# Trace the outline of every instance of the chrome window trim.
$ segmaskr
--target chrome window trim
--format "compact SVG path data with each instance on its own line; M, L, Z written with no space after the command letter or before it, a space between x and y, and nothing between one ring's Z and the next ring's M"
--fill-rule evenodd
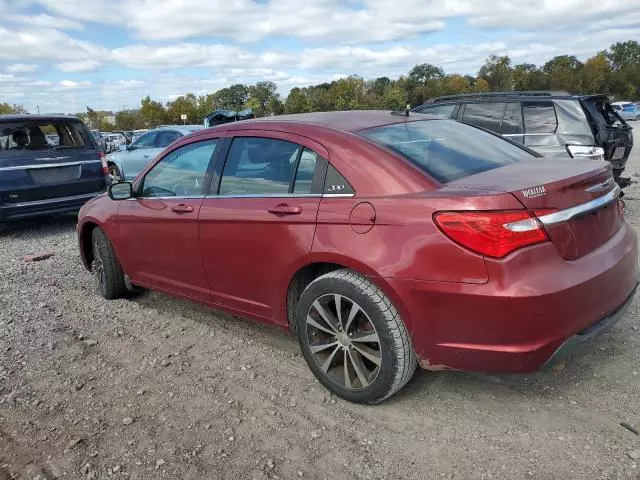
M0 171L20 170L48 168L57 167L76 166L86 164L101 163L101 160L97 159L98 160L76 161L77 162L59 163L35 164L20 166L0 167Z
M172 200L179 199L186 199L184 200L193 199L202 199L206 197L205 195L200 195L196 196L154 196L144 197L146 196L133 197L125 200L129 201L134 200L134 201L139 200L150 200L157 199L161 200L174 199Z
M211 195L213 194L196 196L155 196L145 197L141 196L128 199L126 200L139 200L143 199L147 200L158 199L200 199L204 198L209 199L220 199L243 198L319 198L323 197L334 198L349 198L354 196L356 194L290 194L248 194L226 195Z
M596 210L618 199L620 194L620 187L616 185L616 187L608 193L594 200L578 205L574 207L538 217L538 219L543 225L548 226L568 221L576 217Z
M293 194L288 193L284 194L236 194L214 195L207 195L206 198L271 198L318 198L322 196L321 194Z
M44 205L62 202L69 201L86 199L90 199L100 194L100 192L94 192L96 193L78 195L65 197L58 197L50 199L30 201L31 202L7 203L3 204L3 207L11 208L15 208L31 206L38 205Z

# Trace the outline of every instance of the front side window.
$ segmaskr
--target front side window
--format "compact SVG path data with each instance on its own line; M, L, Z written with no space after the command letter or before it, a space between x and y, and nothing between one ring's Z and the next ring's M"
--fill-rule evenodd
M558 125L555 109L552 102L527 102L523 104L523 111L525 130L525 134L554 134Z
M499 137L471 126L447 120L424 120L394 124L365 130L358 133L396 152L440 182L445 183L471 175L532 158L531 153Z
M158 132L157 137L155 141L155 146L159 148L165 148L175 141L183 136L180 132L168 130L169 131L162 131Z
M192 143L184 146L173 151L161 159L145 177L141 197L180 197L199 196L204 194L206 172L219 141L215 139Z
M462 118L463 122L490 130L495 132L499 132L501 123L506 105L505 103L485 102L487 103L470 103L465 106Z
M157 135L157 132L149 132L144 134L132 143L131 148L142 148L153 147L155 139Z
M302 148L296 144L283 140L255 137L236 137L232 143L223 170L219 190L219 195L285 195L289 193L295 170L297 160ZM305 163L311 163L311 158L308 153ZM301 176L300 182L301 190L304 181Z

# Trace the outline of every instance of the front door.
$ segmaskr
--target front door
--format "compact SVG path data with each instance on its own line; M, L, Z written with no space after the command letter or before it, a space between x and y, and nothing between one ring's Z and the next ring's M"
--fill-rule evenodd
M201 207L199 219L203 261L211 291L213 302L238 312L282 323L286 322L286 291L293 274L302 266L308 263L315 230L316 220L322 189L321 156L326 157L327 153L323 147L308 139L272 132L267 135L258 132L254 134L243 131L243 135L233 139L224 163L219 166L219 184L212 186L212 194L206 197Z
M140 185L136 199L123 201L118 210L119 227L124 238L137 239L128 244L126 254L133 268L130 275L133 282L195 298L209 300L210 290L203 270L198 230L198 215L208 184L208 172L219 140L214 139L197 142L182 146L169 152L146 174Z

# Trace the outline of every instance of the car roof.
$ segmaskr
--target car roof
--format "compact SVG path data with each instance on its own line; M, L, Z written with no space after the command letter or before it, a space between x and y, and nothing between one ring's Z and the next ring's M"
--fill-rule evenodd
M442 120L438 117L424 114L411 114L407 116L403 113L393 114L387 110L356 110L352 111L339 111L306 113L264 117L233 122L211 127L217 130L226 130L269 129L294 129L311 125L320 126L347 132L356 132L380 126L424 120Z
M164 126L154 128L142 133L155 132L157 131L170 130L178 131L184 134L188 134L198 130L204 129L204 125L162 125Z
M528 95L527 92L487 92L476 94L465 94L435 97L429 99L418 106L426 106L447 104L493 102L500 101L521 101L525 100L532 101L575 100L585 100L600 99L609 101L609 96L606 94L597 94L591 95L579 94L573 95L569 94L552 92L548 93L532 92Z
M73 115L57 114L7 114L3 115L0 115L0 121L22 121L45 120L64 120L81 121L79 118Z

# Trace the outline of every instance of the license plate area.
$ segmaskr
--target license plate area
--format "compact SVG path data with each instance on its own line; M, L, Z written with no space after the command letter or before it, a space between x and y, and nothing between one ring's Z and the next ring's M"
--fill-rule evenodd
M82 169L82 165L71 165L69 166L65 166L33 169L26 170L34 183L40 185L46 185L71 182L77 180L81 177Z

